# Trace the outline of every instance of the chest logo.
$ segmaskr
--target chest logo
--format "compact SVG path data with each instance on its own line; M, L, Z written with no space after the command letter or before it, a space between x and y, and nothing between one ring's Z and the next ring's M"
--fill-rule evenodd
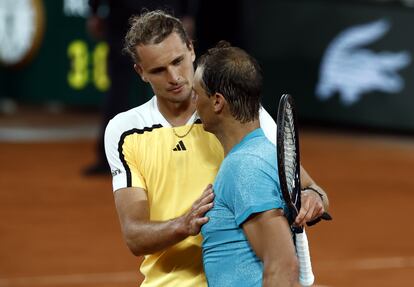
M187 150L182 140L180 140L177 144L175 148L174 147L173 151L185 151Z

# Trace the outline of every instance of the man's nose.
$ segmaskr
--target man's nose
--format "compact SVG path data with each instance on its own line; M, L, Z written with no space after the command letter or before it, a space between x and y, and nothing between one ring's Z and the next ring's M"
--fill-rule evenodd
M179 83L180 79L180 77L177 69L173 67L169 67L167 71L168 71L168 81L173 84L175 84Z

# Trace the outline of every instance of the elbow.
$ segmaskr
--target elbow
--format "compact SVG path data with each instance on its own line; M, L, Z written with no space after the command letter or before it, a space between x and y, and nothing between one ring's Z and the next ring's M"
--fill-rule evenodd
M139 257L137 256L142 256L146 255L143 248L133 240L126 238L125 241L127 246L133 255Z
M145 255L143 251L144 250L142 250L137 246L136 245L136 244L131 243L127 241L127 243L126 243L130 251L133 255L139 257L137 256L141 256Z
M124 228L123 233L124 239L128 248L133 255L139 257L137 256L141 256L146 255L143 247L139 240L137 238L136 233L131 230L125 230Z

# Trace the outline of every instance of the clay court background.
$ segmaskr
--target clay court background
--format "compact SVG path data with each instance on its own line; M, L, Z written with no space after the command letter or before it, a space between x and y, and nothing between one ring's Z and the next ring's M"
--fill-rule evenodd
M139 260L130 254L123 242L113 202L110 177L83 178L79 171L93 160L93 139L71 140L23 142L0 142L0 287L65 286L94 287L137 286L141 278L138 272ZM412 221L412 204L414 200L414 139L391 136L366 136L340 132L307 130L302 130L302 156L304 165L318 183L324 187L330 196L333 222L321 224L308 229L317 286L413 286L412 277L414 270L414 225Z

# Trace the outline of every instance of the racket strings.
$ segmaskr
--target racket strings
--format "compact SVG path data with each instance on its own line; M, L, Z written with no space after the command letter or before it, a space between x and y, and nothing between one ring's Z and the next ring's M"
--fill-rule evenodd
M289 209L288 221L294 234L295 246L299 263L299 281L302 286L311 286L314 281L307 237L305 231L302 227L293 225L294 220L300 208L300 161L298 132L296 129L294 104L292 97L286 94L282 98L279 105L278 126L278 155L279 175L281 180L282 192Z
M289 103L287 103L286 108L286 114L284 120L284 127L283 125L284 133L284 156L285 174L287 183L288 191L293 203L296 204L296 196L294 192L296 183L296 168L297 170L296 161L296 154L297 156L296 147L295 131L294 124L293 113L291 107Z

